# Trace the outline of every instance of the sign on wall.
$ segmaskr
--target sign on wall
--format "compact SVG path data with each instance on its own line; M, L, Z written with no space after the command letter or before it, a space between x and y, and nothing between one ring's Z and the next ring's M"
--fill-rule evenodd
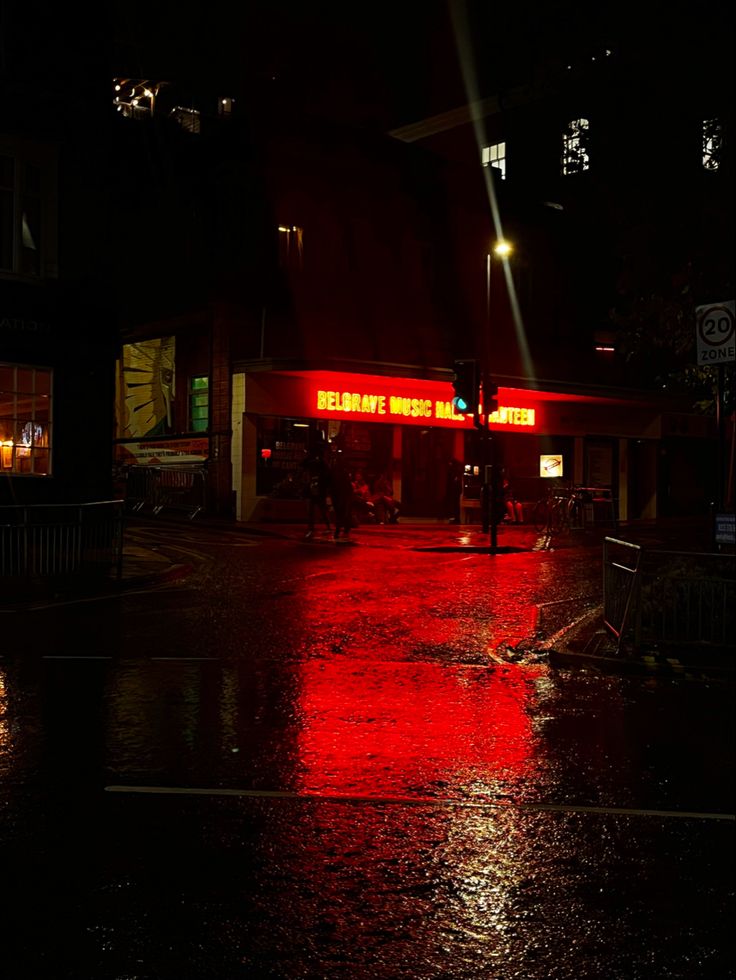
M697 364L701 366L706 366L722 363L730 363L736 361L736 339L735 316L736 303L732 300L720 303L700 306L696 307Z
M563 458L561 454L542 454L540 457L540 477L548 478L555 477L563 477Z
M409 389L405 394L386 381L380 386L356 385L352 390L340 389L316 388L313 395L313 412L316 417L336 417L358 421L379 421L406 424L456 425L472 424L473 415L458 413L452 403L451 390L447 392L444 386L436 385L436 391L422 391L423 386L418 382L414 390ZM512 405L499 405L498 409L488 417L490 426L534 429L536 423L536 409Z

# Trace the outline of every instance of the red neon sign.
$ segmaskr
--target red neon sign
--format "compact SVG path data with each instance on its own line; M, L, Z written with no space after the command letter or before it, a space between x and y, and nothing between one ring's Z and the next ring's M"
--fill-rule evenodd
M452 404L452 390L449 385L433 382L407 380L400 383L387 379L380 379L380 384L369 384L370 379L357 376L336 376L337 383L330 387L315 387L312 394L312 410L316 417L363 421L372 421L445 426L472 425L472 415L457 413ZM500 405L498 410L488 418L491 426L533 429L536 425L536 408L511 405Z

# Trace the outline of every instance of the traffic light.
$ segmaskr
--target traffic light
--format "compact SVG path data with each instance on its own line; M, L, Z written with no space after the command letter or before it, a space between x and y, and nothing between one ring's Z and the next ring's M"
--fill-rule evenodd
M455 393L452 403L456 410L462 414L471 413L476 413L479 402L479 376L477 360L468 359L454 361L455 376L452 383Z
M498 385L487 379L483 383L482 403L483 401L483 414L489 416L498 409Z

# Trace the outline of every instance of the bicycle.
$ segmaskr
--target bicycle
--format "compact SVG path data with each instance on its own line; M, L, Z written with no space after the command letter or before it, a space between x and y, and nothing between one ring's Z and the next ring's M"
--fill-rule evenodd
M552 490L544 497L539 499L535 505L532 519L538 533L551 534L561 534L569 532L572 526L576 526L581 504L581 496L574 491L557 490Z

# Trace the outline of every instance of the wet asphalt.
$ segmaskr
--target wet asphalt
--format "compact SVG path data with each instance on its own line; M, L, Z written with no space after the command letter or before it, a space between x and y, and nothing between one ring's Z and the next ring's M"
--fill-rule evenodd
M301 527L245 529L140 521L128 529L122 584L80 595L59 592L12 603L0 614L0 825L6 910L2 920L4 974L10 978L340 978L561 978L728 978L735 975L730 939L733 904L733 683L727 676L614 672L588 658L555 666L549 655L576 620L594 622L601 591L599 538L542 544L532 528L499 528L499 555L486 555L480 529L428 526L357 529L355 545L341 545L324 533L305 543Z

